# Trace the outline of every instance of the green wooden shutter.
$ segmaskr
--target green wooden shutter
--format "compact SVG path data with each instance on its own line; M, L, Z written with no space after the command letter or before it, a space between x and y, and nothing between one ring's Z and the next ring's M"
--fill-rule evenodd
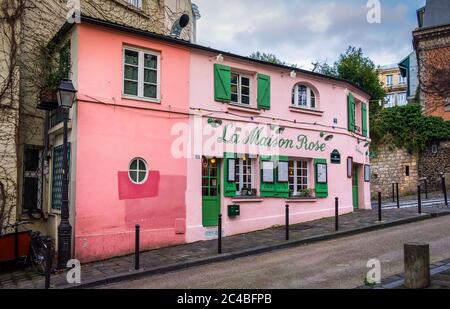
M275 192L276 197L285 198L289 198L290 194L289 193L289 182L279 182L278 179L278 167L276 170L276 176ZM276 158L278 162L289 162L288 157L284 156L280 156ZM279 166L277 165L276 165L277 167Z
M214 91L215 101L224 102L231 102L231 67L219 64L214 64Z
M314 162L315 182L315 186L316 198L324 198L328 197L328 183L322 184L324 183L318 183L317 180L317 164L327 164L327 160L325 159L315 159ZM328 172L328 167L327 169L327 174Z
M349 93L348 96L348 130L352 132L355 132L355 102L354 97L352 93Z
M364 103L362 105L362 132L363 136L367 137L368 136L367 119L367 105L368 104Z
M232 182L228 181L228 159L236 159L236 154L232 153L225 153L224 156L224 174L223 172L224 178L224 196L227 197L235 197L237 192L236 187L236 181Z
M269 110L270 108L271 89L271 80L270 76L265 75L261 74L258 74L258 93L257 104L259 109Z
M260 169L261 187L260 189L261 193L261 197L275 197L275 177L274 179L274 183L264 183L263 180L263 162L266 161L272 161L272 157L270 156L260 156Z

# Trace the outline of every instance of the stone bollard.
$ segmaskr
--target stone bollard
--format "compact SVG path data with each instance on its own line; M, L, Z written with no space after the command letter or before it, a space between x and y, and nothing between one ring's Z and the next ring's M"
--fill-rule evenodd
M405 287L409 289L421 289L426 288L430 286L430 248L428 244L412 243L410 244L405 244L404 247L405 280Z

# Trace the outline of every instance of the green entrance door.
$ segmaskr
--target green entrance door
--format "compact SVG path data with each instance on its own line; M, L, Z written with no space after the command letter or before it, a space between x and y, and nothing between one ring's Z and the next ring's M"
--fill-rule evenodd
M358 175L358 166L354 164L353 167L353 172L352 187L353 205L354 210L360 209L359 208L359 194Z
M209 159L203 158L202 163L202 218L203 226L205 227L218 226L218 216L220 212L221 208L220 193L220 161L216 159Z

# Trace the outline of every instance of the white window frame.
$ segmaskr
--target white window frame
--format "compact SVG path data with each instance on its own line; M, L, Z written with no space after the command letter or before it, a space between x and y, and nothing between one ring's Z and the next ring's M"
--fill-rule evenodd
M237 93L238 99L237 103L231 99L231 103L234 104L238 104L243 106L250 107L252 104L252 77L248 75L239 73L239 72L232 71L231 75L237 75L238 77L238 82L237 86L238 90L238 93L231 92L232 95ZM247 87L242 85L242 78L247 78L249 81L249 93L248 98L249 96L249 102L248 104L244 103L242 103L242 96L248 96L242 94L242 87Z
M402 76L402 74L397 75L399 76L399 80L398 80L400 85L402 85L406 84L407 78Z
M236 169L235 171L237 175L238 173L238 177L236 177L236 188L237 190L235 195L240 196L243 189L244 189L244 162L248 164L250 167L250 171L251 181L245 183L246 185L250 185L250 188L246 188L251 190L255 189L254 184L255 175L254 170L255 170L254 165L254 160L246 156L246 159L240 158L236 159L235 165L236 164ZM238 188L239 185L239 190Z
M400 106L407 104L407 96L406 92L400 92L398 93L397 94L397 105Z
M289 190L293 185L294 191L293 189L292 195L296 195L299 193L298 188L300 186L306 186L305 190L309 188L310 166L309 161L305 159L291 159L293 160L289 160L289 163L293 162L293 176L289 175L288 183L289 185ZM306 169L305 168L301 168L302 170L306 170L306 175L307 176L299 176L298 174L298 169L299 163L305 163L306 165ZM299 184L298 179L300 177L301 177L306 180L306 184ZM293 182L292 184L292 180L293 178Z
M143 4L143 0L126 0L126 2L135 7L139 9L142 9Z
M388 86L392 86L393 84L393 76L391 73L390 75L386 75L386 85Z
M299 83L294 86L293 91L292 98L293 100L292 105L295 107L316 110L317 108L317 96L315 92L308 86L304 84ZM301 105L299 101L300 97L299 91L301 86L306 88L306 94L307 96L306 101L306 105ZM312 105L312 97L314 97L314 108Z
M143 49L133 48L135 47L123 46L122 61L122 96L126 98L143 100L153 102L160 102L161 82L161 54L157 52ZM138 54L138 95L126 94L125 91L125 65L133 66L125 63L125 54L127 50L139 53ZM156 82L157 93L156 98L144 97L144 73L146 68L144 67L145 59L146 54L158 57L157 58L157 84Z
M138 158L134 158L130 161L128 169L128 176L130 180L133 184L140 185L141 185L147 182L149 175L148 165L147 162L143 158L137 157ZM137 174L137 181L134 181L131 176L131 172L136 172ZM145 177L140 183L139 180L139 174L145 172ZM136 169L132 169L131 167L134 161L137 161L137 167ZM144 164L145 168L145 170L142 170L141 171L139 162L141 162Z

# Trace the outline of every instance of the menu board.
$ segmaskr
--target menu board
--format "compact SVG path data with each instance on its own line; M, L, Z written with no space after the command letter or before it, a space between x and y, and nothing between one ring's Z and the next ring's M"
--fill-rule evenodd
M263 181L265 183L274 183L274 162L268 161L263 161L262 163Z
M230 182L235 182L236 180L235 166L236 162L235 159L228 159L227 163L228 165L228 177L227 181Z
M365 182L370 182L371 180L371 166L369 165L365 165L364 170L364 178Z
M278 182L288 182L289 180L289 164L290 163L281 161L281 162L278 163Z
M321 184L323 184L327 183L327 164L320 163L316 165L317 171L317 182Z

